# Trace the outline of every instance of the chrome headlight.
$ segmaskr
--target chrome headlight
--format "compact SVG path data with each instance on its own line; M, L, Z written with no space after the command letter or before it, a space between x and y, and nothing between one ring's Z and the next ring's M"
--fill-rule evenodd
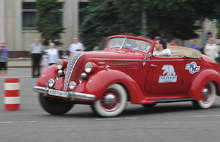
M64 75L64 71L63 70L59 70L58 73L59 76L63 76Z
M49 79L48 81L48 85L50 88L54 87L55 83L56 82L52 79Z
M92 70L92 65L89 61L87 64L86 62L84 69L86 73L90 73Z
M57 69L61 70L63 67L63 61L61 60L57 60L56 65Z
M69 84L69 88L72 90L76 87L76 83L73 81L72 80Z

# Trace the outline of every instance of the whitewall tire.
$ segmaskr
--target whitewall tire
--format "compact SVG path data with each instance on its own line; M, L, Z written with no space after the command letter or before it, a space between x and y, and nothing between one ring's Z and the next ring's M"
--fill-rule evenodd
M103 95L100 100L97 101L92 104L91 107L94 112L103 117L113 117L117 116L123 112L127 105L127 95L126 91L122 85L116 84L112 84L106 89Z
M196 108L205 109L212 107L215 101L217 91L216 93L216 87L214 83L215 82L208 82L203 88L201 96L201 100L197 101L193 101L193 103Z

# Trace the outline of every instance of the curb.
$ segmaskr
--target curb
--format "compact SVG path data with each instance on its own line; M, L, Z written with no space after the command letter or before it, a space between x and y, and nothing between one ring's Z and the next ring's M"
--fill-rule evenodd
M8 66L8 68L31 68L31 66Z
M7 68L30 68L33 67L29 65L25 66L26 65L22 66L18 66L10 65L12 66L7 66ZM40 66L43 67L43 65Z
M25 59L18 58L9 60L8 59L7 68L31 68L32 66L32 60L30 59ZM42 67L43 67L42 63L41 66Z

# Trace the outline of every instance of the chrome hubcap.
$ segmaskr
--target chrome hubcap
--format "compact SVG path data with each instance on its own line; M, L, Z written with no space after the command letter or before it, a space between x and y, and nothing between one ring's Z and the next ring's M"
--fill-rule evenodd
M207 99L209 95L209 90L206 88L204 88L203 91L203 98L206 98Z
M108 105L114 105L116 101L116 99L115 95L111 94L109 94L105 96L105 103Z

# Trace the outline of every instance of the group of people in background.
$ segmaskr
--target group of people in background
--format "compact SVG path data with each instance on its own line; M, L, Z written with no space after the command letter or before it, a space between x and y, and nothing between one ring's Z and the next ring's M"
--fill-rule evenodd
M70 46L68 52L67 50L63 50L61 56L59 56L59 52L56 48L54 43L50 43L49 48L50 49L44 50L41 44L40 43L39 39L35 39L33 44L31 45L32 63L32 78L39 77L40 73L40 63L41 59L43 60L44 68L45 69L49 66L55 64L60 57L61 59L68 60L69 56L70 55L75 52L84 50L84 48L83 44L78 41L78 38L73 38L73 42ZM219 53L220 51L219 47L215 42L214 38L212 38L212 33L209 29L206 34L205 45L203 51L203 53L215 60L219 57ZM7 77L7 63L8 53L10 50L5 46L5 42L3 40L0 44L0 49L1 47L0 54L0 77L2 74L2 70L4 70L4 73ZM202 52L202 51L196 44L196 40L192 39L191 41L190 39L190 44L188 47L196 50L200 52ZM175 40L171 40L171 42L167 45L170 46L178 46L175 42ZM161 38L159 37L155 37L155 41L159 39ZM42 52L44 53L42 57L41 58Z
M190 40L190 45L187 47L190 48L194 49L200 52L205 54L211 58L215 60L219 57L220 49L219 43L218 45L216 41L215 43L215 39L211 37L214 35L212 34L211 30L208 30L205 36L206 36L204 43L205 43L204 46L203 50L200 49L199 46L196 45L196 40L194 39ZM178 46L175 42L175 40L171 40L170 44L167 45L169 46Z
M40 62L42 59L43 63L43 70L47 68L47 67L56 63L58 59L61 59L68 60L69 56L73 53L79 51L83 51L84 49L84 48L83 44L78 41L78 38L73 38L73 43L70 45L69 50L69 55L67 50L63 50L61 56L59 54L59 50L57 49L56 48L54 43L50 43L49 48L50 49L44 50L43 50L43 46L40 43L39 39L35 39L34 42L35 43L31 45L32 63L32 78L36 78L39 77L40 73L40 66L41 68ZM42 53L43 52L43 56L41 58Z
M198 52L201 52L201 49L196 45L196 41L197 40L193 39L191 40L190 41L190 45L187 47L190 48L200 51ZM171 42L167 45L170 46L178 46L175 42L175 40L171 40Z
M219 56L220 48L219 46L213 37L211 30L208 30L206 34L205 45L204 50L204 54L205 54L211 58L217 61L217 59Z

